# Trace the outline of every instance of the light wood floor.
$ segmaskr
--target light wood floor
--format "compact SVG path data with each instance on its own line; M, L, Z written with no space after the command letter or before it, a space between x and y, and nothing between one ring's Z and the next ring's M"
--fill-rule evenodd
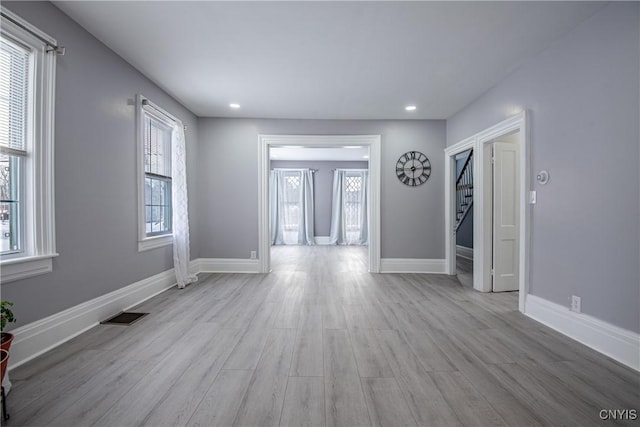
M373 275L367 273L365 248L325 247L279 247L273 249L273 274L215 274L201 277L200 282L183 290L172 289L142 304L138 309L152 313L132 326L99 326L10 373L15 386L7 399L12 419L6 425L53 426L132 426L136 425L243 426L294 425L321 426L409 425L448 426L616 425L598 418L600 409L638 409L640 400L638 374L518 313L517 293L481 294L461 285L455 277L417 274Z

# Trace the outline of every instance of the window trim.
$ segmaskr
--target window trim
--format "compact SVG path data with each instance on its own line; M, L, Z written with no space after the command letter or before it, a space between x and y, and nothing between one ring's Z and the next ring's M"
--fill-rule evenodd
M171 127L175 123L179 123L179 120L141 94L136 94L136 119L137 173L138 198L137 203L138 229L138 252L145 251L173 244L173 229L169 233L158 235L148 236L146 232L145 222L146 218L145 211L145 187L144 138L144 115L148 114ZM173 156L173 139L171 142L171 156Z
M2 6L1 11L8 19L2 19L1 33L32 48L35 56L34 65L35 87L33 113L33 121L27 146L29 154L25 185L27 193L26 203L24 251L20 254L1 258L0 263L2 269L0 278L4 283L46 273L52 271L52 259L57 256L55 240L55 188L54 181L55 89L56 53L50 48L57 45L58 41Z

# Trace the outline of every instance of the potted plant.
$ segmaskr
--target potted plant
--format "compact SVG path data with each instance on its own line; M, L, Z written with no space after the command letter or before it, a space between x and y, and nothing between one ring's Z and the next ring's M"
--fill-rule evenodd
M16 321L13 313L10 307L12 307L13 303L9 301L0 301L0 316L1 324L0 322L1 340L1 349L8 351L15 336L11 333L3 331L8 323L11 323Z

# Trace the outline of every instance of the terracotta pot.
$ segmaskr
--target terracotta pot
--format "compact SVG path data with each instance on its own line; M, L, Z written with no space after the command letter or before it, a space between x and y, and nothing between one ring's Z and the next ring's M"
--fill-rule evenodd
M1 346L0 348L3 350L9 351L9 349L14 338L14 334L6 332L2 332L1 335Z
M1 362L1 366L0 373L1 371L0 379L0 383L3 381L7 366L9 357L9 355L8 351L4 350L0 350L1 359L0 364Z

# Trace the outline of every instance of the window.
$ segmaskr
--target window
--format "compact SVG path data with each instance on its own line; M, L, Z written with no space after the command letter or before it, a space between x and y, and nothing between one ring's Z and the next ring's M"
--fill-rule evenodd
M297 242L299 223L299 217L301 200L300 193L301 190L300 185L301 171L286 171L284 178L284 189L283 193L284 197L284 230L287 235L285 238L286 241L293 241Z
M1 280L5 282L48 272L52 269L52 257L56 256L54 234L53 187L53 105L56 52L56 41L2 7L2 17L0 37L0 263L2 267Z
M364 213L366 208L366 201L363 194L363 181L364 175L360 172L346 172L344 180L344 197L343 204L345 223L345 228L348 242L357 241L359 238L363 224Z
M140 174L140 186L139 215L139 250L146 250L172 243L172 147L173 129L178 121L169 114L139 94L138 100L139 134Z

